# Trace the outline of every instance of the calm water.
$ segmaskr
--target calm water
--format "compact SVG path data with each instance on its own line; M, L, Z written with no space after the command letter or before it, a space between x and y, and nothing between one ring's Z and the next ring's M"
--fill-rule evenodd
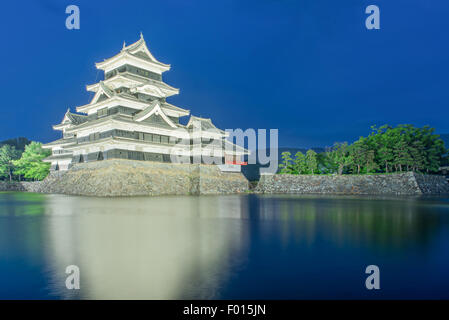
M257 196L143 197L109 199L23 193L0 193L0 298L65 299L76 298L99 299L117 298L152 299L224 299L419 298L449 298L449 198L390 198L291 196ZM365 267L371 264L379 265L381 274L381 291L365 290ZM65 288L65 267L72 264L79 266L81 274L81 290L71 292Z

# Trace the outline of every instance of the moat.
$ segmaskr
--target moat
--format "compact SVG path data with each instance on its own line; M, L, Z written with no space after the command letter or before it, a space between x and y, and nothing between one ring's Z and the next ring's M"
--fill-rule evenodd
M116 299L356 299L449 298L449 280L446 275L449 265L449 197L397 197L278 195L178 196L104 198L12 192L1 192L0 197L0 298L37 299ZM380 290L366 290L365 285L365 267L373 264L380 267ZM76 264L80 269L80 290L68 290L65 286L65 267Z

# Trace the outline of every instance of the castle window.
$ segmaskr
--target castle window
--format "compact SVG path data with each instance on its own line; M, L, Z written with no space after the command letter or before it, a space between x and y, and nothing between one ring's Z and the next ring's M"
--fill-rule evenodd
M100 117L107 116L108 112L108 108L104 108L100 109L97 111L98 117Z
M159 143L161 142L161 138L160 135L153 134L153 142Z
M147 141L152 141L153 137L152 138L152 134L146 133L144 133L144 140Z

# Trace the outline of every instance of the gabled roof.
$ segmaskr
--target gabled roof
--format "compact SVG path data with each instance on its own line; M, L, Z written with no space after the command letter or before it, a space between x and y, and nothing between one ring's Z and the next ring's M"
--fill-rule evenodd
M98 88L94 96L89 104L93 104L97 103L102 96L103 95L108 96L106 97L110 98L116 95L116 92L112 89L107 86L103 81L101 81L97 84L99 84Z
M102 69L107 68L108 65L115 62L119 59L128 57L129 58L131 57L141 61L149 63L157 66L162 71L166 71L170 69L170 65L162 63L155 58L149 50L141 32L139 40L132 44L127 46L124 43L123 47L119 53L112 57L104 60L103 62L96 63L97 68Z
M71 124L76 125L82 124L88 120L88 117L84 115L81 115L69 112L71 111L68 108L60 124L52 126L56 129L61 128L62 128Z
M77 125L78 125L87 121L88 119L89 118L85 115L81 115L73 113L72 113L68 111L67 113L67 117L71 122L72 124Z
M176 93L179 93L179 89L173 87L162 81L152 79L133 74L129 72L124 72L119 74L120 75L128 79L129 79L140 82L142 86L150 84L172 91L176 91Z
M113 84L117 87L117 83L123 83L125 87L132 88L133 90L148 94L146 91L151 90L157 96L164 97L168 97L179 93L179 89L171 86L167 84L162 81L155 80L140 76L127 72L121 72L114 76L103 81L103 84L108 87ZM97 83L85 86L88 91L97 92L101 89L100 84L101 81Z
M203 118L191 115L189 120L186 126L186 128L194 128L195 123L197 123L200 125L200 129L203 130L216 130L219 132L224 132L224 131L217 128L212 122L210 118Z
M181 108L166 102L165 101L162 105L162 107L167 109L179 112L184 114L187 115L190 113L190 110Z
M144 110L150 102L147 100L142 99L135 96L126 92L118 93L114 91L113 97L99 101L100 97L104 94L101 88L100 90L101 92L99 95L97 91L97 93L92 100L88 104L76 107L77 112L88 113L89 110L93 109L98 109L103 107L112 99L118 103L129 103L133 104L132 108ZM190 111L173 105L166 102L160 101L162 110L172 116L185 116L189 115Z
M104 82L105 81L100 81L99 84L99 86L103 91L109 98L115 95L116 93L116 92L107 86Z
M155 116L158 117L162 118L165 122L167 124L171 127L173 128L177 128L176 124L163 112L161 108L161 104L159 100L153 100L149 105L149 106L140 112L133 116L133 120L137 122L140 122Z
M166 66L170 66L169 65L159 62L152 54L149 50L147 46L142 33L140 33L140 39L131 45L125 46L125 42L122 51L126 51L131 54L133 55L150 61L156 63Z

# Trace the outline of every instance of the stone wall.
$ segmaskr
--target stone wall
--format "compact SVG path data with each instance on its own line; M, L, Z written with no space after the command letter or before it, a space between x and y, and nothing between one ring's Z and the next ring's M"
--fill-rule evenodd
M423 194L449 194L449 185L448 181L446 177L441 175L430 175L418 174L414 174L415 178L420 189Z
M215 165L197 165L150 162L115 159L109 160L75 164L70 170L51 173L43 182L28 182L6 183L0 184L0 191L25 191L47 193L94 196L124 196L159 195L216 194L239 193L248 191L248 180L240 173L224 173Z
M449 194L449 184L444 176L432 175L426 175L409 172L409 173L381 175L263 175L254 191L264 193L286 193L309 194L349 194L372 195L409 195L432 194Z
M0 192L5 191L26 191L21 182L12 182L0 181Z
M199 194L219 194L240 193L249 191L249 182L242 173L238 172L223 172L215 165L196 165L197 170L199 177Z
M249 183L241 173L222 173L218 167L211 165L197 165L161 163L114 159L94 162L77 164L71 170L52 173L44 181L36 182L0 182L0 191L22 191L94 196L126 196L151 195L226 194L247 192ZM262 193L332 194L391 195L449 194L449 184L444 176L409 173L399 174L375 175L263 175L255 188L255 192Z

